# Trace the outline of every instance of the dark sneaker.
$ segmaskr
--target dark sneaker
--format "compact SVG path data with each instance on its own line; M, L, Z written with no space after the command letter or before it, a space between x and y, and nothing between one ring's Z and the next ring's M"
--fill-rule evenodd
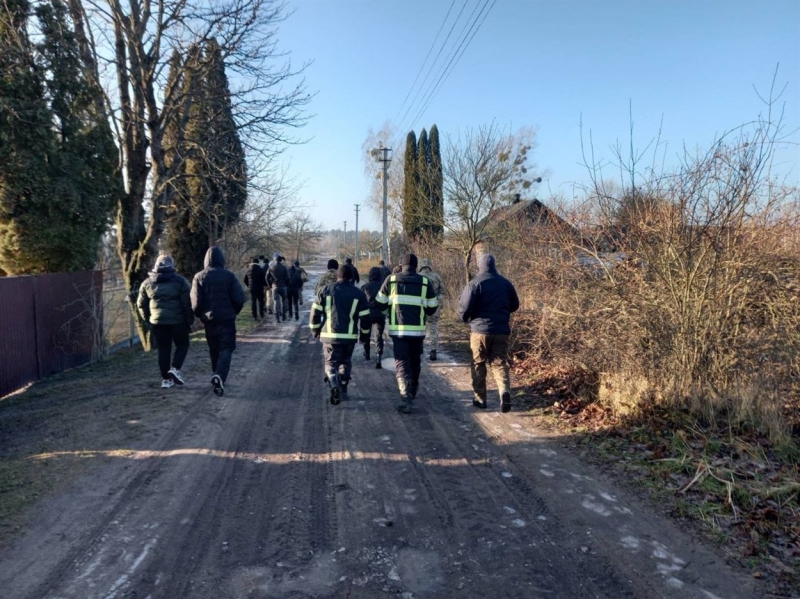
M511 397L509 391L504 391L501 396L501 412L506 413L511 410Z
M215 374L212 378L211 382L213 389L214 394L221 397L224 393L224 386L222 380L220 376Z
M299 320L299 314L297 313L295 313L295 320Z
M168 374L171 379L175 384L180 385L184 385L185 383L184 378L183 380L182 373L176 368L174 367L169 370Z
M381 357L380 353L377 358L376 364L375 367L377 369L382 369Z
M174 382L171 378L167 378L162 380L161 387L163 389L170 388L174 386Z
M410 398L401 398L401 401L396 405L396 409L400 412L406 414L410 414L412 411L412 402Z
M436 350L431 350L430 355L429 357L430 361L436 361L437 359L437 354Z
M485 400L483 401L473 398L472 405L475 407L482 409L486 409L487 406Z
M339 387L331 387L330 392L330 403L333 405L339 405L342 399L341 395L341 391Z

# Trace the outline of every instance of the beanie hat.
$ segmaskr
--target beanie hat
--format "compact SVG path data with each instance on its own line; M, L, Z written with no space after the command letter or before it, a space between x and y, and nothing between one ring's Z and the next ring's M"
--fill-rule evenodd
M351 267L346 264L339 267L337 271L337 278L340 280L350 281L353 280L353 275Z
M299 261L295 260L297 261L293 261L295 262L293 263L295 267L299 267L300 265Z
M339 268L339 264L337 260L335 259L330 259L327 264L327 269L329 270L334 269L334 270Z
M416 256L412 253L407 253L402 256L401 262L401 266L405 267L408 266L413 269L417 269L418 261Z

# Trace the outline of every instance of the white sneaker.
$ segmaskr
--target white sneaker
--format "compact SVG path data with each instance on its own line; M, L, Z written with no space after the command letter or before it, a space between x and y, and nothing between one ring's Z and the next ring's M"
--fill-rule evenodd
M176 368L174 367L169 370L168 374L173 382L178 385L184 385L185 383L184 378L183 380L182 373Z
M161 388L163 389L170 388L174 386L174 383L172 379L168 378L169 379L163 379L161 384Z

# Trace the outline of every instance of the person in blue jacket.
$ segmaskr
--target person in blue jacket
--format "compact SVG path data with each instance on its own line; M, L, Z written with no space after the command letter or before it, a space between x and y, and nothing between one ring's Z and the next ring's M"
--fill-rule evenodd
M508 351L510 331L510 314L519 309L519 299L513 284L505 278L497 273L494 256L486 253L479 261L479 274L470 281L464 288L459 301L459 313L461 320L470 326L470 345L472 357L472 383L474 395L473 405L482 409L486 408L487 389L486 385L487 361L491 368L501 399L501 411L505 413L511 410L511 402Z

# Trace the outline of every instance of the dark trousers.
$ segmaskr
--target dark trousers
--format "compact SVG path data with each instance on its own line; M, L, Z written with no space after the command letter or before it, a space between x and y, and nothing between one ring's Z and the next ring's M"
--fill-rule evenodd
M394 355L396 366L396 377L399 381L404 379L410 381L414 385L418 383L421 370L421 354L424 341L424 337L402 337L392 336L393 343Z
M384 346L384 334L386 319L382 315L379 318L371 317L372 326L371 327L371 338L373 331L376 331L377 335L374 339L375 339L376 350L377 354L383 354ZM365 347L369 347L370 342L366 342Z
M256 291L250 290L251 300L251 305L253 318L255 319L264 318L266 310L265 305L265 297L264 290L263 289Z
M211 359L211 364L213 373L219 375L224 383L229 373L232 354L235 350L236 346L236 329L234 321L224 322L211 321L205 324L205 331Z
M355 341L351 343L336 343L334 344L323 342L323 351L325 362L325 369L326 375L330 376L336 374L340 374L340 380L343 384L347 384L350 379L352 367L352 356L356 344Z
M287 308L287 302L286 287L279 288L273 288L274 310L277 317L286 318Z
M288 289L287 292L288 309L289 317L292 317L293 313L299 315L299 303L300 289Z
M152 326L152 333L156 341L158 353L158 363L162 378L165 379L169 378L168 373L171 367L180 369L188 353L190 343L189 338L189 326L185 324L173 325L156 324ZM174 342L175 348L174 358L172 355L172 346Z

